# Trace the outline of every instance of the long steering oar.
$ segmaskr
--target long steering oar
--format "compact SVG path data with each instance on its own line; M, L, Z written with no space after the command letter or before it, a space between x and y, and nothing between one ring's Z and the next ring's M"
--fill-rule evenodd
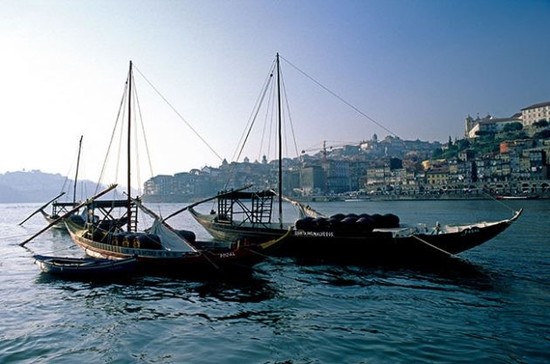
M18 245L23 247L29 242L42 233L60 221L66 218L73 213L92 201L102 196L117 187L117 184L113 184L106 189L100 192L92 197L81 203L66 213L59 217L35 234Z
M31 214L25 219L18 224L21 225L23 224L32 217L40 211L44 209L46 207L51 203L65 194L65 192L62 192L54 198L49 201L43 205Z
M189 205L181 209L174 212L166 217L161 220L165 221L172 217L177 215L187 210L188 209L203 203L222 197L229 195L233 193L248 189L253 185L251 184L244 187L234 190L229 191L225 193L219 194L215 196L196 202Z

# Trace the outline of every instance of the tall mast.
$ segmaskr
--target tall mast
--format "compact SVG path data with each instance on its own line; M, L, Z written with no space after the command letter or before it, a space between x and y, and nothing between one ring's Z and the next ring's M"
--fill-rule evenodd
M280 227L282 228L283 221L282 220L282 133L281 118L282 120L281 111L281 98L280 71L280 67L279 52L276 55L277 79L278 107L278 145L279 151L278 155L279 159L278 164L278 190L279 198L278 202L279 208L279 219Z
M81 152L81 148L83 136L81 136L79 143L79 147L78 151L77 160L76 170L74 183L73 190L73 205L76 205L76 195L78 176L79 170L80 156Z
M132 223L131 195L131 107L132 99L131 101L132 89L132 77L133 79L132 70L132 60L129 64L128 85L128 129L127 152L127 184L128 188L127 215L127 230L131 231L132 227Z

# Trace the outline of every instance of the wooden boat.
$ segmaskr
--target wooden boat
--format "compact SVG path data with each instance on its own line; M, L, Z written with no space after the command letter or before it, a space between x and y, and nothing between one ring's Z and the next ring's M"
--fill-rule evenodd
M344 202L363 202L368 201L371 199L369 198L346 198L345 200L344 198Z
M494 197L498 200L530 200L537 199L540 197L537 195L498 195Z
M502 220L459 225L437 225L429 229L425 225L411 226L400 224L398 217L394 215L340 214L329 217L320 216L314 217L308 216L291 223L280 224L271 221L268 213L261 214L259 209L246 211L244 219L235 220L236 216L223 206L246 206L242 201L236 202L232 198L247 196L243 193L226 195L219 200L229 200L224 202L218 201L218 212L213 214L201 214L192 207L188 209L193 216L215 239L245 239L252 243L277 238L290 228L290 232L272 254L305 258L367 261L372 259L429 258L454 255L475 247L493 238L502 232L521 216L522 210L516 211L511 218ZM248 196L259 196L250 192Z
M44 209L40 209L40 212L47 223L51 223L59 219L60 216L66 213L73 208L78 205L78 203L72 202L67 202L55 201L51 204L52 208L50 213L46 212ZM63 230L66 228L62 220L52 225L53 228ZM76 212L68 217L73 218L77 221L83 218Z
M34 255L35 262L44 273L71 278L114 278L127 276L133 273L136 269L137 259L133 257L115 260L111 259L80 258Z
M296 222L292 229L292 233L287 238L289 242L283 242L281 249L283 254L304 258L310 258L346 260L361 262L384 261L408 261L413 260L429 261L443 257L455 255L480 245L497 236L519 218L523 210L519 209L511 218L502 220L459 225L448 225L442 226L438 223L432 228L428 228L423 225L412 226L400 225L398 217L392 214L384 215L357 215L353 214L345 215L336 215L329 218L301 219Z
M169 226L166 222L128 193L126 199L105 201L94 199L85 202L83 207L87 214L84 224L76 223L70 219L64 219L65 225L74 243L83 249L87 255L97 258L118 259L135 257L141 270L175 274L210 274L246 269L265 258L264 252L282 239L283 233L273 240L267 239L259 244L249 246L243 241L237 240L216 243L195 241L191 232L185 231L178 231ZM128 105L127 116L128 149L127 178L127 189L131 192L131 127L133 80L132 61L129 70L123 102L119 105ZM138 210L153 218L152 226L148 230L138 228Z
M273 208L275 203L276 192L272 190L250 191L238 190L234 191L222 191L216 198L217 211L212 211L208 214L202 214L195 209L196 204L188 205L188 210L198 223L206 229L215 239L224 240L246 239L252 242L260 242L266 239L274 239L280 236L293 227L292 223L274 220ZM298 202L286 199L297 207L301 217L322 217L320 213Z
M53 223L50 227L57 229L64 230L65 226L63 222L59 217L66 214L70 210L72 210L79 204L76 200L76 189L78 178L80 159L81 149L83 136L81 136L79 142L76 171L73 187L73 197L72 201L58 201L66 192L62 192L58 195L40 207L18 225L21 225L37 213L40 212L48 224ZM67 216L73 217L75 222L81 220L81 218L78 214L78 210L76 210ZM51 204L51 212L46 212L45 209Z
M267 239L258 244L251 245L241 239L230 241L220 242L196 241L192 232L184 230L176 230L167 225L160 217L154 215L155 219L151 228L145 231L129 230L124 230L119 227L118 220L100 219L93 223L88 223L84 226L74 223L69 219L64 220L73 241L84 250L87 255L98 258L117 259L133 257L137 259L139 269L146 272L191 275L215 274L239 271L245 271L255 264L263 260L268 252L291 231L288 231L271 240ZM134 201L134 206L138 206L148 214L154 214L138 201ZM94 211L93 201L86 207L90 211Z
M208 214L200 213L191 204L188 209L197 222L201 225L216 239L245 239L251 242L259 242L280 236L290 228L291 232L279 246L278 254L307 258L338 258L363 261L375 259L389 258L393 259L402 258L406 259L453 255L475 247L491 239L503 231L520 217L522 210L517 211L511 218L499 221L441 227L437 226L430 231L402 226L397 216L393 216L392 223L380 223L375 215L336 217L328 218L307 206L295 201L290 201L298 208L301 219L293 223L283 222L282 211L282 203L284 199L282 192L282 163L281 147L279 143L278 184L278 192L267 190L252 192L239 190L232 192L225 191L217 195L217 209ZM276 195L278 204L278 218L276 222L273 216L275 208L274 201ZM277 55L275 73L279 85L279 56ZM281 132L281 114L279 101L279 135Z
M283 222L283 200L296 206L301 217L319 217L323 215L308 206L284 196L282 192L282 138L278 137L278 176L277 191L270 188L258 191L244 191L247 187L231 191L223 191L216 196L208 200L215 199L217 203L217 211L213 211L209 214L202 214L193 208L200 203L192 204L186 208L200 225L204 227L214 238L223 240L242 239L253 242L259 242L265 239L273 239L281 236L292 227L291 223ZM278 103L278 131L280 136L282 131L281 120L281 94L280 59L277 53L275 63L275 70L270 73L276 75L275 79L277 84ZM275 221L274 210L278 210L278 221Z
M81 136L79 141L75 179L73 185L73 196L72 201L58 201L57 199L52 202L52 208L51 213L46 212L43 207L39 210L47 222L50 223L59 218L63 214L64 214L79 204L76 199L77 191L77 186L81 152L83 136ZM65 227L62 220L51 226L54 228L61 229L65 229ZM79 221L80 218L77 213L75 221ZM74 215L70 215L71 217Z

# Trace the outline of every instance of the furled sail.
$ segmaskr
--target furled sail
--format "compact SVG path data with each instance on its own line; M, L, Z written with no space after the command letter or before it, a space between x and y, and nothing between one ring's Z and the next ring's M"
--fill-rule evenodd
M198 251L175 232L166 226L162 223L155 217L154 223L149 231L149 233L157 235L160 239L162 246L167 250L174 251L179 251L194 252Z

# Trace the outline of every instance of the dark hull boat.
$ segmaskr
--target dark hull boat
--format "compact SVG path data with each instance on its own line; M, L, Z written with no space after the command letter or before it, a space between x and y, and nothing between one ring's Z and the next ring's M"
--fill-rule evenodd
M460 253L477 246L495 237L513 223L521 214L522 210L517 211L510 219L453 226L437 226L429 231L424 227L408 227L400 224L399 218L394 215L336 215L328 218L307 206L284 197L282 191L282 138L278 137L279 144L277 192L271 189L255 192L248 192L243 189L232 191L224 191L211 199L216 199L217 209L208 214L203 214L194 209L197 204L191 205L187 208L196 221L206 229L214 238L224 240L242 239L254 243L277 238L290 231L278 248L277 254L309 259L332 259L361 262L396 260L426 259L431 260ZM298 208L300 219L293 223L283 223L282 208L283 200L290 202ZM279 98L278 107L278 129L281 136L281 115L279 54L275 63L276 68L272 73L277 84ZM278 210L277 220L274 216L274 210Z
M64 191L57 196L52 199L40 207L31 214L18 225L22 225L28 220L36 214L40 212L48 223L50 227L57 229L65 229L62 219L77 213L79 203L73 202L61 202L57 200L66 193ZM49 213L45 211L46 207L50 205L51 203L53 212ZM76 219L78 219L78 214L73 216L77 216Z
M334 259L360 262L393 261L433 261L443 257L455 255L480 245L492 239L509 227L521 214L523 210L519 210L511 218L498 221L449 226L435 226L432 230L425 227L409 227L396 224L377 225L364 216L345 221L348 217L339 220L334 218L328 219L298 220L292 230L292 234L283 245L281 250L283 254L304 258Z
M483 244L498 235L520 217L522 210L517 211L511 218L497 221L451 226L437 226L430 230L424 227L410 227L400 225L395 215L393 224L377 223L372 219L378 215L355 215L311 218L307 217L298 220L289 227L285 224L282 228L278 223L258 223L227 221L220 221L217 214L201 214L191 208L190 213L215 239L241 239L254 243L281 236L290 228L290 232L271 254L309 259L335 260L365 262L410 259L432 259L457 254Z
M189 211L198 223L213 237L218 240L228 240L245 239L253 243L264 241L266 239L275 239L283 235L287 231L292 228L292 224L286 223L282 225L278 223L269 222L255 223L232 220L233 221L225 221L218 218L219 214L202 214L190 207Z
M87 278L91 279L114 278L126 277L134 273L138 259L132 257L118 260L108 259L84 258L59 257L53 256L34 255L35 261L42 271L46 273L67 278Z
M278 199L279 205L283 200L293 205L298 211L298 215L303 219L320 219L326 216L307 205L283 196L279 199L278 194L271 189L253 192L245 191L249 186L237 190L220 192L217 196L203 201L216 200L217 211L212 210L209 214L202 214L193 208L203 202L195 203L186 207L192 216L210 235L219 240L226 240L245 239L253 243L263 242L267 239L275 239L281 236L293 228L294 224L282 222L282 214L279 218L279 222L274 221L274 208L277 204L275 200Z
M40 211L44 218L48 223L52 225L52 228L57 229L63 231L67 231L63 219L60 214L56 212L52 214L49 214L43 210ZM84 220L81 215L77 214L78 213L69 214L65 219L69 219L75 223L83 225L84 224ZM74 209L77 205L71 203L67 203L67 208ZM62 214L66 214L69 211L66 207L62 212ZM62 204L61 202L57 204Z
M83 208L86 214L84 223L77 223L69 219L65 219L65 224L74 243L83 249L87 255L97 258L120 259L136 257L138 270L147 272L180 275L208 275L246 270L265 258L265 251L273 247L278 241L282 240L283 233L273 240L268 239L251 247L237 239L230 241L216 243L195 241L193 233L188 231L178 231L169 226L163 219L142 204L140 200L127 194L127 199L105 201L94 199L85 202ZM120 105L128 105L126 130L128 139L127 150L127 189L131 192L131 137L133 94L133 82L132 61L130 67L123 99ZM153 219L152 226L148 229L138 228L139 211Z
M250 246L238 239L231 243L225 242L218 243L190 241L190 232L172 230L158 220L154 223L152 228L146 232L126 232L119 230L105 230L92 226L83 227L66 219L65 223L73 241L84 250L86 254L92 257L107 259L121 259L135 257L137 261L137 267L140 272L190 276L212 275L247 271L255 264L265 259L265 254L279 242L283 240L284 234L275 239Z
M160 217L142 204L140 200L127 193L125 199L99 199L118 186L114 184L106 189L78 204L67 206L67 210L55 217L49 216L49 225L20 244L24 246L37 236L58 223L63 222L74 243L83 249L86 254L96 260L86 260L70 261L59 258L36 258L43 268L52 272L71 272L77 274L94 270L109 274L108 267L112 267L114 261L120 262L131 261L136 263L136 268L140 272L190 276L213 276L220 277L220 274L250 272L253 265L263 260L270 249L274 248L290 231L278 235L273 239L266 239L261 242L252 244L240 239L221 242L200 242L195 240L194 233L187 231L179 231L172 228ZM123 115L122 108L128 105L126 130L127 135L127 190L132 192L131 179L131 146L132 106L135 106L132 98L133 82L132 61L130 67L122 101L118 115ZM141 222L139 212L149 216L153 221L148 229L139 228ZM38 210L41 210L62 195L60 195ZM84 211L79 215L74 215L78 211Z

